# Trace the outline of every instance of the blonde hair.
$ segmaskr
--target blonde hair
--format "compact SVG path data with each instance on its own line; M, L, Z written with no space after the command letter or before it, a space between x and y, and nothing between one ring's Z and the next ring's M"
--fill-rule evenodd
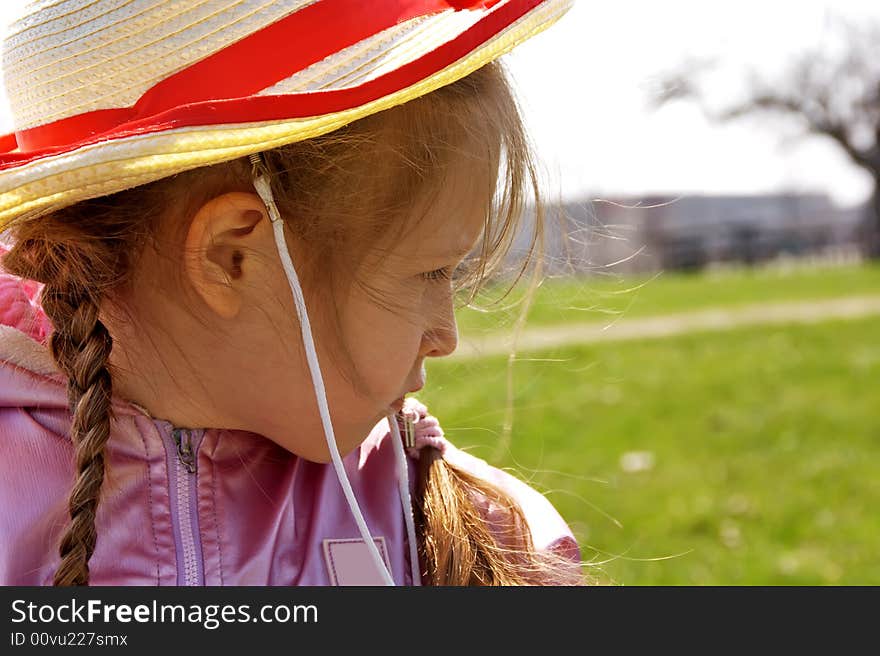
M352 282L364 286L378 304L394 304L358 279L358 268L370 248L394 238L413 220L412 209L417 199L434 199L442 186L445 172L462 157L470 157L476 166L488 166L496 189L486 213L480 251L466 275L453 284L471 303L484 283L499 270L520 226L528 193L534 193L537 210L528 250L507 292L519 281L533 259L537 264L526 295L529 301L539 280L544 217L534 164L516 102L501 64L494 61L459 81L404 104L351 123L329 134L263 152L281 214L297 219L285 222L285 229L310 246L297 268L304 289L322 286L328 295ZM8 272L45 283L41 301L53 327L48 346L60 369L67 374L72 438L75 447L76 479L68 502L70 521L59 546L61 562L54 579L55 585L86 585L96 540L95 515L105 474L104 449L110 433L112 380L109 358L114 340L98 316L103 301L113 298L115 308L131 289L139 256L151 241L168 258L172 270L178 271L188 219L199 205L223 191L253 191L249 162L244 158L193 170L107 196L80 202L34 221L25 221L13 226L14 247L2 260ZM576 584L582 582L579 563L556 553L536 550L522 511L510 494L446 462L435 449L422 452L414 502L425 583L439 585ZM489 502L506 520L489 522L483 508ZM316 310L334 313L339 328L338 304L333 301ZM344 343L339 339L338 354L353 364ZM349 365L354 384L359 374Z

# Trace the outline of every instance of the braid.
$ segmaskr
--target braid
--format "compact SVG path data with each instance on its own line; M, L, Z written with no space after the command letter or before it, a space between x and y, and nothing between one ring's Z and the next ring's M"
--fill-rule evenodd
M445 461L435 448L422 448L419 457L419 473L414 505L419 553L427 585L445 586L580 585L588 580L581 575L581 566L559 553L536 550L527 521L518 502L504 490ZM481 498L493 507L495 516L491 519L474 503Z
M113 339L99 317L100 279L103 273L100 265L94 266L96 253L87 251L71 239L23 238L3 257L4 268L15 274L45 283L40 299L43 310L55 328L48 338L48 346L59 369L67 376L68 404L72 417L70 434L75 450L75 482L68 500L70 523L62 537L59 549L61 563L53 578L56 586L87 585L89 580L88 562L94 551L97 538L95 522L100 493L105 475L105 447L110 433L112 385L108 364ZM99 285L82 282L90 279L89 271L99 278Z
M87 585L89 578L88 562L96 545L95 517L105 470L105 447L110 431L112 384L107 365L112 346L112 337L98 317L98 306L88 294L78 292L70 286L58 282L46 284L41 299L44 310L56 328L49 340L50 350L58 365L68 375L68 402L73 419L70 434L75 447L76 482L70 494L68 504L71 522L62 538L59 550L61 562L54 579L55 585Z
M533 548L525 520L515 502L494 487L447 463L436 449L426 448L420 452L419 484L416 499L416 515L420 530L420 548L429 584L443 586L472 586L519 585L527 583L527 571L521 558L517 561L517 555L532 552ZM474 504L473 493L478 493L488 499L503 502L509 513L510 524L501 530L516 543L515 550L501 546L484 518Z

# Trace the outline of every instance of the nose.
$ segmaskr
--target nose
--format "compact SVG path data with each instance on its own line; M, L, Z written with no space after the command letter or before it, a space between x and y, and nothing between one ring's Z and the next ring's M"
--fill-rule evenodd
M445 304L445 311L441 312L430 324L428 329L423 334L421 352L422 357L442 357L447 356L454 352L458 343L458 329L453 307L451 302Z

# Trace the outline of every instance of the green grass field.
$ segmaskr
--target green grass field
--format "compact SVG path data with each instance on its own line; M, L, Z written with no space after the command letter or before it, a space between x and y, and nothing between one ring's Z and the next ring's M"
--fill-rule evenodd
M525 478L548 496L574 529L592 573L609 583L626 584L880 584L880 317L779 327L752 327L717 333L691 333L673 338L587 345L522 354L514 367L513 429L508 449L501 436L506 404L506 357L494 357L462 362L435 360L428 362L428 386L418 396L440 420L448 437L456 444ZM770 273L737 274L725 286L712 278L663 275L650 295L641 294L641 314L761 301L800 300L880 292L878 268L850 267L781 277ZM552 322L552 302L544 303L545 323ZM564 284L560 296L570 293Z
M619 317L623 318L692 311L718 306L733 307L754 303L817 300L847 296L880 294L880 263L870 266L819 267L806 270L755 270L743 269L725 270L704 274L692 274L669 272L636 278L625 278L608 274L594 277L548 279L539 288L529 314L528 326L534 326L573 322L600 321L610 322ZM463 307L457 316L461 333L474 335L510 328L519 314L520 305L505 310L497 309L487 313ZM486 305L507 287L490 287L478 297L478 303ZM508 305L518 302L523 296L523 289L517 288L501 304Z

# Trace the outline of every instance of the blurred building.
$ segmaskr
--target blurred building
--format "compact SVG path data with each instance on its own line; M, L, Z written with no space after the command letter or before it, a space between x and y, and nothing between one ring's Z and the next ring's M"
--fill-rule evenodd
M554 274L595 272L605 270L621 273L649 272L664 269L698 269L715 262L759 263L781 256L804 256L854 248L858 238L858 225L864 213L864 207L839 208L825 194L777 194L769 195L608 197L569 203L549 212L545 247L547 272ZM534 226L531 212L526 222L526 234L519 233L514 249L520 255Z

